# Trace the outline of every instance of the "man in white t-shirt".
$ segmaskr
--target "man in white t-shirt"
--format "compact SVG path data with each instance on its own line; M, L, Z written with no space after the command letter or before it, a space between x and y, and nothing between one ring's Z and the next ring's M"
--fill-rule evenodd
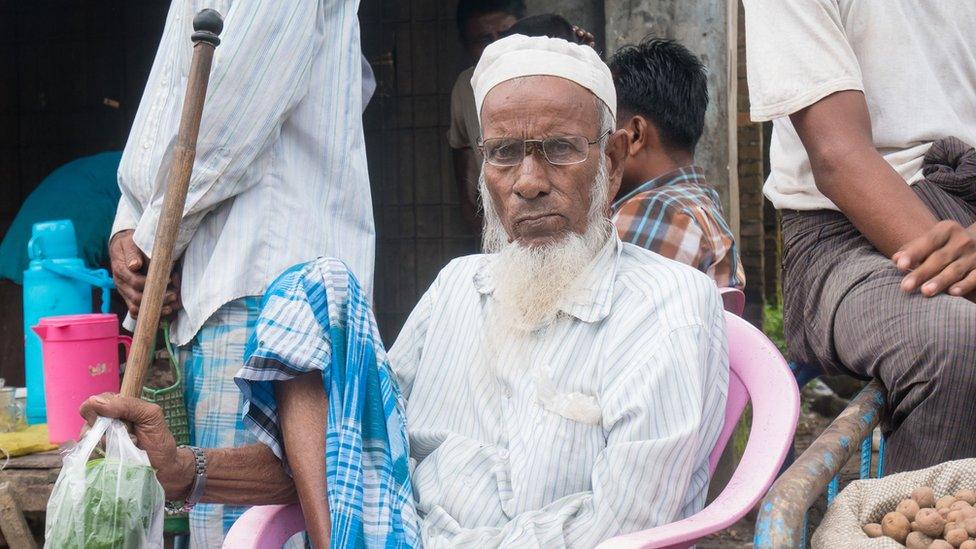
M976 13L955 0L797 0L745 0L748 74L752 119L774 122L770 174L764 193L782 213L786 332L791 358L836 373L880 379L888 391L886 471L897 472L976 454L976 303L976 156L970 147L976 143Z

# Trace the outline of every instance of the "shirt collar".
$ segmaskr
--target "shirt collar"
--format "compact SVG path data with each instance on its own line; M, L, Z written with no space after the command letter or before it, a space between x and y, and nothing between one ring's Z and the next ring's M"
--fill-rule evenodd
M614 284L619 266L622 243L616 231L612 231L611 236L580 276L560 306L560 311L585 322L599 322L609 314L611 308ZM491 295L494 291L490 267L495 254L487 254L473 277L473 283L477 291L482 295Z
M674 170L661 175L642 184L626 195L616 200L611 208L616 211L621 204L638 194L646 192L654 189L679 183L705 183L704 170L697 166L692 165L678 168Z

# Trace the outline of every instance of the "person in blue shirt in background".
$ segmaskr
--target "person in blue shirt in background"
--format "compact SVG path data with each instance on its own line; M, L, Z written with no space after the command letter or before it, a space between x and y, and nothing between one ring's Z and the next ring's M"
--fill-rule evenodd
M107 241L114 219L117 205L121 194L117 182L117 173L122 151L111 151L76 159L58 168L44 178L24 202L0 245L0 278L8 279L18 284L23 284L23 273L29 262L27 245L31 237L32 227L35 223L69 218L74 225L80 256L89 267L107 267L109 262Z

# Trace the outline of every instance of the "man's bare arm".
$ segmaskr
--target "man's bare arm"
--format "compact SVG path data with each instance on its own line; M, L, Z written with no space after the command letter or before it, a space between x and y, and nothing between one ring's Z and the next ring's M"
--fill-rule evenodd
M908 272L902 283L902 289L908 293L919 288L928 297L947 290L953 295L968 295L976 290L976 226L967 228L951 221L939 222L894 169L888 164L874 146L868 109L862 92L850 90L834 93L789 117L808 154L817 186L881 252L893 259L900 270Z
M250 505L276 504L297 502L297 497L293 481L285 472L281 462L267 446L255 444L244 447L205 450L208 478L202 502ZM131 422L138 447L145 450L169 501L183 500L188 494L195 475L194 456L188 449L177 449L175 441L167 427L160 406L139 399L106 393L89 399L81 406L81 414L91 423L99 416Z
M331 520L327 494L325 454L328 402L323 388L321 374L317 371L302 375L292 380L275 383L275 394L278 402L283 442L295 483L311 542L316 549L330 547Z
M209 449L204 451L207 461L207 483L201 501L205 503L221 503L241 505L261 505L291 503L298 502L294 481L285 472L280 461L268 447L262 444L252 444L245 447ZM194 476L193 455L186 449L181 449L184 456L182 463L191 467L184 495L188 494Z

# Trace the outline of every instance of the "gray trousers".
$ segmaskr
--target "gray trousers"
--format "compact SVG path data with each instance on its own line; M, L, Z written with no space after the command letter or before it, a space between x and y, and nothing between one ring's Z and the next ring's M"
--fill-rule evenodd
M884 428L889 443L885 468L890 473L921 468L950 460L976 456L976 303L944 294L929 299L918 293L906 294L899 287L903 275L839 212L822 210L809 212L783 211L784 322L790 359L821 367L825 373L880 379L889 394ZM939 219L952 219L967 227L976 221L976 205L926 179L916 184L913 189Z

